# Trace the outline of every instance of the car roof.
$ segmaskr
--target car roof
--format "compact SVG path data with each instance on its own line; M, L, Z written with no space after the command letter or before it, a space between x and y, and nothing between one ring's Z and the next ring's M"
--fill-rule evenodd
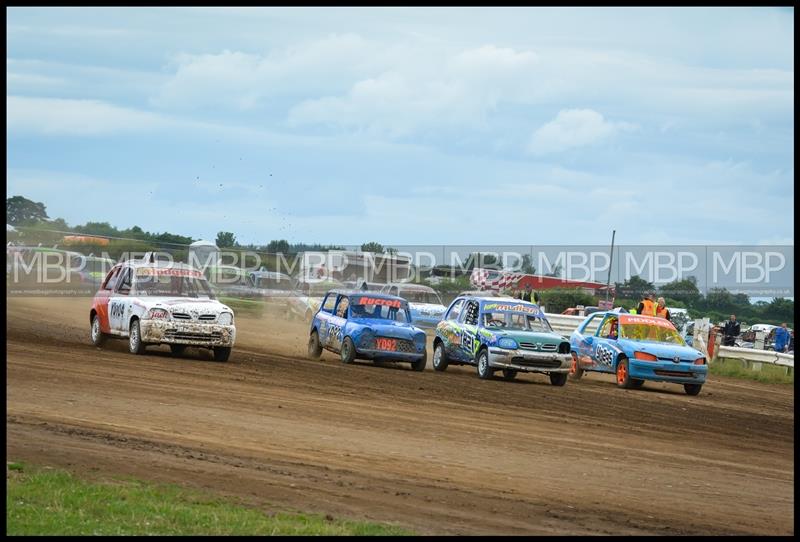
M332 289L327 293L332 293L344 295L349 297L356 296L365 296L373 298L377 298L391 300L399 300L405 302L406 300L401 297L373 291L367 291L352 289Z
M511 297L497 296L490 296L468 295L462 295L457 298L462 298L470 300L474 300L479 302L482 304L489 302L495 303L508 302L508 300L512 301L516 304L521 304L531 306L540 307L537 304Z

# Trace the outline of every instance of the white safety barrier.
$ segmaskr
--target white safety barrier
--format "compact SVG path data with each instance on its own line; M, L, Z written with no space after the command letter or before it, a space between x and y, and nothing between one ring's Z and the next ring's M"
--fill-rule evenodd
M760 350L726 346L719 346L716 356L720 358L731 358L760 363L767 363L782 366L794 367L794 356L791 354L786 354L768 350Z
M544 313L554 331L561 334L568 336L585 320L585 317L578 316ZM599 319L594 319L587 328L587 331L595 331L597 328Z

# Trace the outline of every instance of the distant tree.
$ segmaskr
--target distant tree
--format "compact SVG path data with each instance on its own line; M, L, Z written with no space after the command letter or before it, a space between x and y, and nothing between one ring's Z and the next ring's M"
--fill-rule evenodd
M279 240L273 240L268 243L266 250L270 253L281 253L285 254L290 253L290 246L287 240L283 239Z
M235 235L231 232L227 232L219 231L216 238L216 243L217 247L222 248L229 248L237 246Z
M623 283L615 283L615 291L617 297L639 301L646 293L655 291L655 286L651 283L641 278L637 275L633 275Z
M49 219L44 203L39 202L35 202L19 195L7 199L7 223L15 226L22 225L26 225Z
M535 274L536 270L532 263L532 259L530 254L526 254L522 256L521 268L520 272L527 274Z
M363 252L384 253L384 247L380 243L374 242L368 242L361 245L361 251Z
M579 305L590 306L596 305L596 298L580 288L553 288L540 292L541 304L544 305L549 313L560 313L565 309Z
M562 266L559 262L556 266L550 273L545 274L545 276L554 277L560 277L562 272Z
M688 279L678 280L665 284L659 288L659 293L666 298L682 302L691 307L695 306L702 298L701 294L693 277L689 277Z

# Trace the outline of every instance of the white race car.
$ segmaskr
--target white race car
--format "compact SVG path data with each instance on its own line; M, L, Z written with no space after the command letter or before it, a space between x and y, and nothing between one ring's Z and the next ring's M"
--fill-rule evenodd
M180 355L188 345L211 349L216 361L228 361L235 339L234 313L230 308L216 300L207 280L200 271L186 264L158 261L146 256L144 260L128 261L115 265L105 278L94 298L90 314L92 344L99 346L108 338L128 338L130 353L143 354L147 345L169 344L174 355Z

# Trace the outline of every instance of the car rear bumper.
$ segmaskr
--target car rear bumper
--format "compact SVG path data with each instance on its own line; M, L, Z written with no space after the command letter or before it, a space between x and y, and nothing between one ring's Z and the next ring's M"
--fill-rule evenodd
M688 383L701 384L705 382L708 369L708 365L696 365L687 363L659 362L639 361L635 360L629 360L629 373L631 378L654 381L659 381L675 383Z
M235 340L235 325L227 325L177 322L173 321L143 320L139 323L143 342L148 343L181 344L186 345L232 347Z
M509 350L497 348L489 348L489 366L496 368L504 368L527 372L540 372L551 373L569 372L572 360L571 354L562 354L554 352L550 353L538 352L531 352L519 349L517 350Z

